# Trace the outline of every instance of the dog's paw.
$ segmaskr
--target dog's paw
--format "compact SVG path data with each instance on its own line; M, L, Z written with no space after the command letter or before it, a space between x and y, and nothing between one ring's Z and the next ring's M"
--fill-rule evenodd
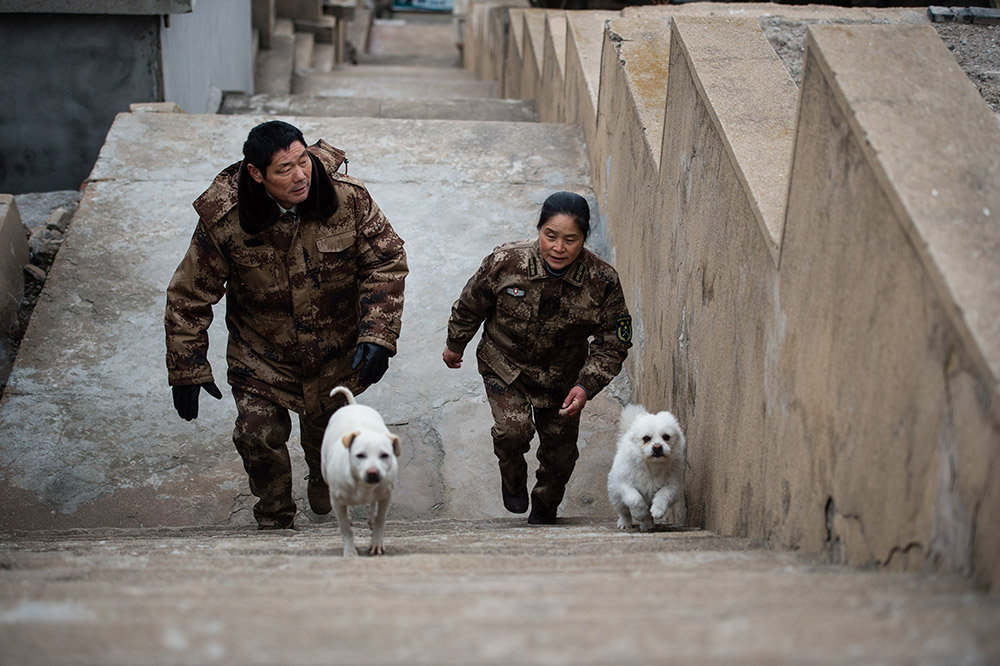
M641 532L647 532L651 531L654 527L654 519L650 516L639 521L639 528Z
M617 522L617 526L619 529L626 530L631 529L632 525L631 521L619 516Z
M655 503L651 508L651 515L654 520L658 520L662 518L665 514L667 509L666 505L661 506Z
M384 548L383 544L379 543L380 544L371 544L368 553L371 556L379 556L384 555Z
M356 548L352 547L345 547L343 551L343 557L357 557L358 555Z

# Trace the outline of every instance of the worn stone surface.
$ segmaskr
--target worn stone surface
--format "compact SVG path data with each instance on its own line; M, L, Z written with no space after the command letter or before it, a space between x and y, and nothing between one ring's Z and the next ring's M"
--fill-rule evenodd
M617 531L611 521L572 520L554 527L530 527L511 519L387 523L385 557L340 558L339 534L332 525L261 534L238 529L167 529L2 533L0 541L0 638L5 662L21 664L84 663L119 664L217 663L296 664L360 662L386 664L620 664L666 660L682 664L831 664L993 663L1000 658L1000 615L995 599L970 593L966 585L954 579L868 572L820 564L807 556L763 550L748 541L677 528L642 534ZM367 543L368 529L357 525L359 544Z
M533 101L484 98L478 99L419 99L409 98L395 99L350 97L346 98L326 98L307 95L235 95L226 96L219 111L224 114L277 115L340 117L497 121L508 122L538 122L537 109Z

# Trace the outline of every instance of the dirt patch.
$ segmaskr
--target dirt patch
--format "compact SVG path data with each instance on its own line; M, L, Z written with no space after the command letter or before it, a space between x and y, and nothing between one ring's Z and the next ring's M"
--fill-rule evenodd
M933 26L942 40L954 56L958 65L966 74L995 114L1000 114L1000 26L954 23L934 23ZM801 73L806 30L809 24L837 24L858 23L855 21L837 20L793 21L776 17L762 17L759 22L767 38L797 85L801 85Z

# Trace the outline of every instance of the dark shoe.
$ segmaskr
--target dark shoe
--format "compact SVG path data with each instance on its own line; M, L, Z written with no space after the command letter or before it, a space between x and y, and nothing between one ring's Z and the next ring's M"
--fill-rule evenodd
M555 524L557 510L555 509L550 511L536 506L533 506L528 517L528 524L547 525Z
M284 522L272 522L258 523L258 530L273 530L294 529L294 518Z
M319 515L324 515L329 513L332 508L330 498L329 489L322 476L316 475L307 475L306 480L308 481L307 488L307 495L310 508L313 512Z
M512 513L519 514L523 514L528 510L529 502L529 496L526 486L516 493L511 493L507 490L506 486L502 481L501 486L503 503L506 510Z

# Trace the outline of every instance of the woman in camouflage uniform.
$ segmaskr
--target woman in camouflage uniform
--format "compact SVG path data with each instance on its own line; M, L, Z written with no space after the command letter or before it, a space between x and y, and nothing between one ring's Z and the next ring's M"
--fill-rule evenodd
M616 270L583 247L590 228L590 208L583 196L559 191L544 202L538 224L538 238L503 244L486 257L453 306L443 358L447 367L460 368L465 348L482 323L485 329L477 350L478 369L483 378L494 421L491 432L501 474L501 493L506 510L522 514L529 508L526 455L536 429L539 435L538 468L530 500L529 523L552 524L579 454L576 444L582 407L617 375L631 346L631 320Z

